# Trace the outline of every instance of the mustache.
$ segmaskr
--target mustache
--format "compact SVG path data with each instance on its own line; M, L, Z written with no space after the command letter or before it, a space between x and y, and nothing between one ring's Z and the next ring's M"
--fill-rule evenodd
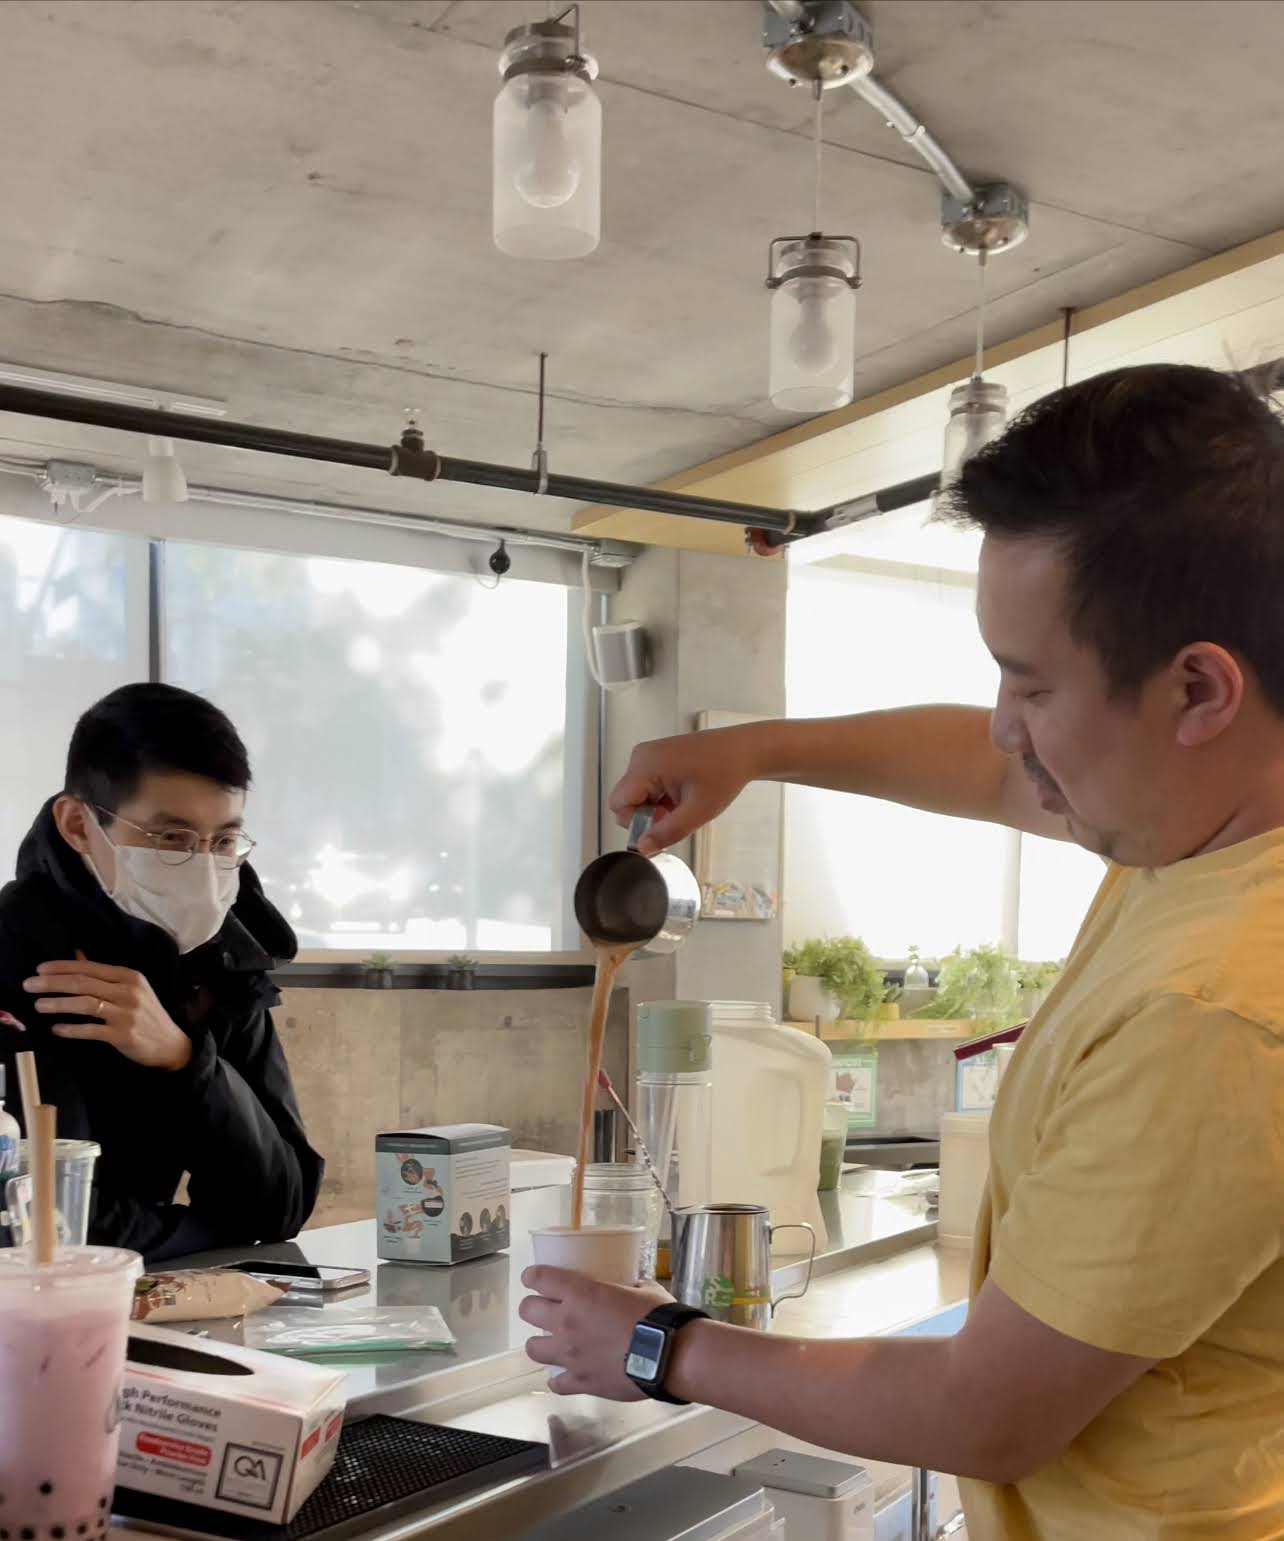
M1034 755L1027 754L1022 757L1023 768L1028 777L1038 785L1059 796L1061 791L1056 781L1046 770Z

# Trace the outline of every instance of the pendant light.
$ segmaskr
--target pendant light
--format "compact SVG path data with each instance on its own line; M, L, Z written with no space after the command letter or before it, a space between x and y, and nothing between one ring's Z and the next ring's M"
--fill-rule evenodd
M595 251L600 239L601 107L592 83L598 72L597 61L581 47L579 6L575 3L556 17L518 27L508 33L499 63L503 84L493 106L493 236L499 250L514 257L553 260L577 258Z
M941 482L943 488L956 478L964 463L980 449L1002 434L1007 418L1007 389L1000 383L983 379L984 324L986 291L985 287L987 252L984 246L976 254L979 276L974 372L970 380L952 390L949 401L949 413L944 438Z
M771 291L769 397L776 408L800 414L815 414L848 405L854 394L855 331L855 292L860 284L860 245L855 238L826 235L821 231L822 85L818 80L814 86L816 105L814 136L815 165L812 234L775 238L769 246L767 287Z

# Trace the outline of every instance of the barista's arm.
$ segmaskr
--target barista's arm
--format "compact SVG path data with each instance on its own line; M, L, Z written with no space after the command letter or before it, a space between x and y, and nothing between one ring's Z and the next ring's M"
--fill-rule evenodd
M1092 1419L1150 1366L1151 1361L1098 1349L1048 1328L987 1281L956 1337L801 1340L701 1321L680 1329L665 1387L676 1396L734 1413L815 1444L866 1458L999 1482L1020 1481L1058 1456ZM550 1383L557 1392L594 1394L621 1399L637 1394L621 1368L638 1312L637 1292L604 1286L558 1270L529 1270L525 1282L541 1294L522 1303L522 1318L551 1335L530 1341L527 1353L541 1363L567 1367Z
M806 785L866 795L938 813L998 823L1052 838L1067 838L1064 821L1045 813L1018 759L995 750L989 738L990 712L975 707L934 705L831 718L768 721L644 743L635 749L628 770L611 794L610 807L624 821L635 807L667 800L674 810L657 818L642 848L648 851L674 844L717 816L751 780L764 780Z

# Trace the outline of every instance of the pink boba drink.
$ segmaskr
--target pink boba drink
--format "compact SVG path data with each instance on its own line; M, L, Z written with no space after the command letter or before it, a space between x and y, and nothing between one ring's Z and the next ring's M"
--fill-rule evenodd
M104 1536L109 1526L118 1447L119 1400L133 1287L141 1271L141 1258L129 1251L85 1246L59 1248L51 1264L37 1265L31 1247L0 1252L0 1541L83 1541Z

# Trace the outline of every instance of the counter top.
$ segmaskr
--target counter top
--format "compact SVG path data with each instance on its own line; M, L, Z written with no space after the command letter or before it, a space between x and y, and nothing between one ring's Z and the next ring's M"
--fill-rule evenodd
M436 1541L495 1541L705 1450L750 1428L744 1420L704 1407L674 1407L652 1402L614 1404L586 1397L558 1398L546 1389L546 1374L525 1357L524 1345L531 1331L517 1316L521 1273L531 1260L528 1234L533 1196L514 1194L512 1251L445 1269L377 1260L375 1221L317 1229L286 1245L255 1249L258 1256L371 1269L371 1290L344 1300L343 1305L434 1305L441 1311L458 1339L453 1353L382 1356L359 1364L346 1361L350 1416L381 1412L549 1444L550 1470L513 1479L370 1533L369 1541L400 1541L431 1532ZM821 1196L829 1239L805 1296L780 1305L773 1329L801 1336L882 1335L929 1324L944 1332L956 1330L966 1286L966 1256L938 1249L922 1192L893 1174L861 1172L845 1178L839 1192ZM806 1264L790 1261L774 1273L777 1294L801 1285ZM197 1328L214 1337L236 1337L238 1325L215 1323ZM195 1265L244 1258L245 1249L188 1260Z

